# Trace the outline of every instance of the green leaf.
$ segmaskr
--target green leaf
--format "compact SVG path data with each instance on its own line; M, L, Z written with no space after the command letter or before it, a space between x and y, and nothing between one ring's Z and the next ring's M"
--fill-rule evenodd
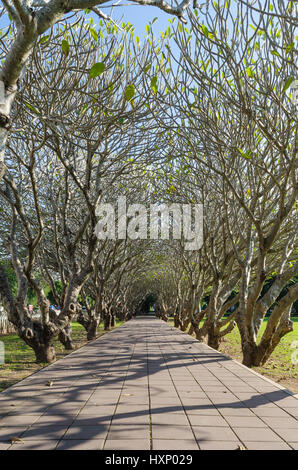
M252 153L250 149L248 152L245 152L239 148L238 149L239 151L242 156L247 159L251 159L251 155Z
M146 25L146 28L147 34L150 34L150 26L148 25Z
M46 35L44 36L40 39L39 44L43 44L44 43L49 39L49 35Z
M282 91L285 92L290 86L294 79L294 77L290 77L290 79L289 77L285 84Z
M30 104L26 102L24 102L25 106L29 109L34 113L38 115L40 114L38 110Z
M101 62L97 63L95 63L91 68L89 72L89 74L90 78L94 78L100 75L104 72L105 68L105 64Z
M203 33L207 38L209 38L209 32L208 28L204 25L203 24L201 28Z
M294 47L294 42L290 43L286 48L286 53L289 54L292 50Z
M63 54L66 56L68 56L69 52L69 46L70 48L68 41L64 39L61 44Z
M135 86L133 84L129 84L131 85L128 85L125 91L125 98L128 102L129 101L135 96Z
M246 70L247 75L251 78L254 77L254 73L253 70L249 67L247 67Z
M156 76L152 78L151 81L151 88L155 95L157 94L157 76Z
M90 34L97 43L98 40L98 35L95 29L94 28L90 28Z

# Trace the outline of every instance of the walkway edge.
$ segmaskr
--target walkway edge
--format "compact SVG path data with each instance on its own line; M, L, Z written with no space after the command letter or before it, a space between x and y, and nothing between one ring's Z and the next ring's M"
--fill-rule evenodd
M109 331L107 331L94 340L87 341L81 346L74 350L73 350L64 356L49 364L33 372L27 376L11 385L0 392L0 396L13 387L17 386L23 382L41 371L49 368L60 361L61 361L75 353L87 345L92 343L98 340L102 337L104 337L107 333L111 333L117 329L122 327L123 325L128 323L131 319L126 321L121 325L116 327Z
M263 375L248 367L243 364L235 359L211 347L207 344L203 342L204 345L213 351L215 351L228 359L233 361L239 365L247 370L248 370L255 375L263 379L272 385L276 386L278 388L298 400L298 394L290 390L276 382ZM191 337L200 343L200 341L190 335L186 332L184 332L180 330L174 326L170 325L172 328L179 331L179 333L187 335Z

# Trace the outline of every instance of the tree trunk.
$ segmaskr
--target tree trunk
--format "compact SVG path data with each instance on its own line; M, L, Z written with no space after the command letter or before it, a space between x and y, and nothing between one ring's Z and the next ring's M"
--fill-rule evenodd
M111 329L111 315L110 313L106 313L104 316L104 330L106 330L106 331Z
M180 327L181 331L185 332L186 331L188 327L190 322L189 318L186 318L182 319L180 323Z
M90 320L87 329L87 340L90 341L95 340L96 338L97 329L99 322L99 320L95 318L94 318Z
M242 364L248 367L256 366L258 365L256 361L257 347L255 344L248 341L244 341L246 342L242 342L242 347L243 357Z
M72 332L72 325L70 324L66 327L59 333L58 338L62 345L64 346L66 350L73 350L74 348L74 347L71 336Z
M213 349L218 350L220 342L220 337L214 325L212 323L208 329L208 343L207 341L208 346L212 347Z
M54 348L53 343L55 336L55 332L50 325L44 325L39 321L34 320L25 327L18 331L19 336L24 340L26 344L34 350L36 358L36 363L53 363L56 359L55 349Z
M123 322L125 321L128 316L128 313L124 311L121 311L118 316L119 320Z
M56 356L54 347L52 345L48 344L37 344L39 345L31 346L33 348L36 358L36 363L52 363L56 360Z
M90 311L84 314L81 310L80 312L77 319L77 320L85 329L87 333L87 340L90 341L96 339L97 328L100 322L100 315L96 316Z
M177 329L178 328L181 326L181 323L178 315L174 315L174 325Z
M111 316L111 326L113 329L116 325L116 316L117 315L113 314Z

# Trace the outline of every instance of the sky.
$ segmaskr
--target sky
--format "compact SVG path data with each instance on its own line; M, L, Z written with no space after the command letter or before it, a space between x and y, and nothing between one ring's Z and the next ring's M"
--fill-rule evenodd
M152 29L157 39L160 38L160 32L166 30L170 24L168 19L173 19L173 16L166 13L156 7L154 7L143 5L138 5L128 2L128 0L121 0L121 4L118 0L119 6L114 7L112 13L109 4L114 4L118 2L116 0L98 6L98 9L107 15L111 16L120 26L123 20L125 23L130 22L135 28L135 36L139 36L141 43L142 41L143 35L146 36L146 25L155 18L158 18L153 25ZM6 14L5 16L0 18L0 28L6 27L8 24L8 18ZM98 24L98 16L92 13L91 14L94 20L94 25ZM173 51L176 50L176 45L173 44Z
M116 20L121 20L125 22L129 22L134 25L136 34L141 38L142 34L146 32L146 25L155 18L158 17L157 21L153 24L153 29L156 34L160 32L165 30L169 25L169 21L172 17L156 7L152 7L143 5L137 5L129 4L124 0L122 2L124 6L115 7L112 14L112 18ZM109 9L104 7L105 5L98 6L104 13L109 14Z
M146 25L150 21L157 17L158 18L154 25L153 29L156 34L166 29L169 25L168 20L172 17L156 7L152 7L143 5L128 4L127 0L122 0L121 3L126 6L118 6L114 7L111 17L116 21L119 22L123 21L132 23L134 25L136 34L141 38L143 33L146 31ZM97 7L101 10L104 14L110 15L111 7L104 4ZM0 27L5 27L8 23L8 19L7 16L0 18ZM96 17L97 16L93 15L95 21Z

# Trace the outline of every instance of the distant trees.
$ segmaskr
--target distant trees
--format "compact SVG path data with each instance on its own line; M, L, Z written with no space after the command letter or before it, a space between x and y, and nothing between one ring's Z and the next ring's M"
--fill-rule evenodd
M267 1L252 6L241 1L209 3L198 12L189 10L189 25L174 21L157 42L150 24L146 29L147 41L143 44L133 36L131 25L122 25L121 31L110 19L97 31L92 24L75 15L54 26L46 36L41 28L32 45L27 22L25 32L29 37L25 56L21 49L13 66L11 52L23 38L3 37L3 54L7 54L2 74L16 70L6 89L6 117L11 114L13 125L7 146L6 171L0 182L2 261L13 268L13 273L0 264L0 297L17 332L35 352L37 361L50 362L56 358L52 343L57 336L67 349L72 347L70 326L74 315L85 328L88 340L95 340L98 325L103 320L106 331L114 326L117 317L124 321L141 310L148 296L154 295L157 316L167 321L172 314L176 325L217 349L223 337L237 327L241 336L244 365L263 365L284 335L292 330L291 311L297 298L297 111L290 92L297 70L294 54L297 48L293 17L296 8L293 2L278 2L278 8ZM133 240L127 238L99 239L96 234L97 217L96 208L101 201L117 205L118 196L125 196L128 204L204 204L204 240L200 250L185 251L185 240ZM41 313L40 320L30 318L27 306L29 290L35 293ZM62 308L59 314L51 310L44 287L50 285L52 298ZM184 1L179 7L170 9L164 3L157 6L179 16L189 3ZM3 143L8 135L6 123L0 134ZM18 78L22 87L17 95L14 85ZM262 336L260 330L266 315L268 320ZM42 18L43 7L38 7L37 22ZM27 72L19 79L25 59ZM15 277L15 287L9 280L9 274ZM15 100L12 113L7 104ZM12 9L11 15L16 22L18 17ZM177 56L173 43L181 50Z
M297 43L292 15L297 9L292 2L286 2L280 11L268 2L257 11L244 2L219 2L206 6L206 12L190 14L190 27L180 25L166 33L181 49L181 59L177 61L169 44L159 53L162 59L156 73L158 86L152 89L152 83L148 84L164 112L155 115L158 123L168 135L174 167L180 164L183 171L172 180L173 187L187 168L184 180L191 194L196 193L195 200L204 202L205 214L204 226L205 238L202 251L203 265L193 255L194 265L190 271L185 265L184 270L191 286L194 275L193 293L186 295L182 308L198 337L207 335L210 346L218 347L221 336L232 329L232 320L236 320L241 336L244 364L250 366L264 363L284 335L292 330L291 309L298 294L298 286L295 282L281 299L280 294L284 287L297 273L297 257L295 251L297 232L297 111L289 91L297 72L294 56ZM206 309L194 315L193 305L200 305L200 285L203 293L208 292L209 299ZM270 312L270 317L261 339L256 339L265 315ZM276 275L270 289L261 296L264 283L274 272ZM223 317L234 304L236 308L231 316ZM204 325L199 329L198 322L204 319ZM229 298L236 289L237 296Z

